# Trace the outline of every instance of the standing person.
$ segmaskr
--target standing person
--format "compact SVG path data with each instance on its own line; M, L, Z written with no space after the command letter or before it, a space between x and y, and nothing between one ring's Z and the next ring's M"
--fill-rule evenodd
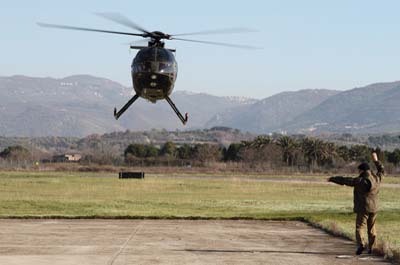
M377 174L371 171L368 163L362 163L358 166L359 176L355 178L338 176L330 177L327 181L341 185L345 185L354 187L354 211L356 214L356 228L355 233L357 244L356 256L362 254L366 247L362 231L367 223L368 235L368 253L371 254L376 244L376 230L375 225L378 208L378 196L380 184L384 174L384 167L378 159L377 153L373 152L372 154L372 158L377 170Z

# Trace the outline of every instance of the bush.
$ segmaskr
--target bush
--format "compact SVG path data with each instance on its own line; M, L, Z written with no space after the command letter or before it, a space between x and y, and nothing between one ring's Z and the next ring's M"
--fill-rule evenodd
M128 156L128 155L140 158L157 157L159 154L159 149L156 147L152 145L135 144L131 144L125 149L124 154L125 160Z
M216 145L208 144L199 144L194 147L193 158L198 161L202 163L209 162L215 162L221 160L222 156L222 151L220 147Z
M224 156L224 161L240 161L241 159L240 155L239 154L240 150L243 148L243 144L239 143L232 143L232 145L231 143L226 151L225 149Z
M174 157L176 156L177 149L175 144L173 142L167 141L163 146L160 151L160 154L165 156Z
M11 161L23 161L30 160L31 158L31 153L25 148L21 146L10 146L6 148L1 152L0 153L0 157L6 160Z

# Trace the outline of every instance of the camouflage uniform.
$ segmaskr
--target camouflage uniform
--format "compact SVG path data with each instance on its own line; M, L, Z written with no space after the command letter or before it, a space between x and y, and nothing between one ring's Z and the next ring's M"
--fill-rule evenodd
M355 234L358 247L365 247L365 242L362 233L363 228L367 223L369 248L370 252L375 247L376 239L376 231L375 224L378 208L378 198L379 188L382 178L385 174L383 165L378 161L376 161L375 165L377 169L377 173L372 172L369 170L363 172L356 178L336 176L331 178L328 180L337 184L350 186L354 187L354 211L357 215L356 220L356 230Z

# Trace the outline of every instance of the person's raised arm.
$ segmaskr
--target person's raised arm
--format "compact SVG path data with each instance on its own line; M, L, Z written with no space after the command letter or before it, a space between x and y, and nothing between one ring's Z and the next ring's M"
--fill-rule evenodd
M372 159L376 167L377 171L376 175L380 178L382 179L382 178L385 174L384 167L380 161L379 162L378 156L376 152L373 152L372 155Z

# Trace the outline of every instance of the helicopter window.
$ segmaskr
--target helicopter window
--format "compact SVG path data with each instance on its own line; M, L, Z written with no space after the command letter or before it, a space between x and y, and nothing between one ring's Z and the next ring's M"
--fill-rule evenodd
M133 72L137 73L140 72L139 67L137 64L132 64L132 68Z
M171 63L165 63L161 62L160 64L159 62L159 72L162 73L174 73L175 71L174 65Z
M152 63L150 62L145 62L141 63L138 63L133 65L133 68L134 72L152 72Z
M152 72L152 63L150 62L146 62L142 65L144 65L144 67L143 71L146 72Z

